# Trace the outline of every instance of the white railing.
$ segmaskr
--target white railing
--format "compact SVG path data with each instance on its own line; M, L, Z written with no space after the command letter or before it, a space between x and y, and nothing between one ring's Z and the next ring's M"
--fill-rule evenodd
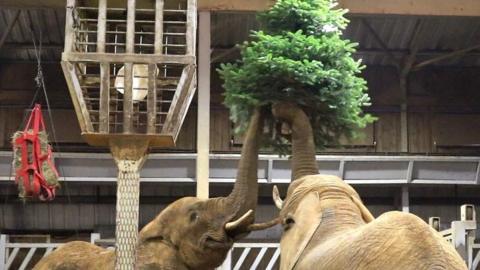
M19 270L32 269L35 264L42 258L50 253L55 249L61 246L64 243L51 243L49 234L44 236L46 240L45 242L37 243L10 242L10 239L14 237L3 234L0 237L0 270L18 269ZM91 241L92 243L97 239L99 239L100 234L91 234ZM31 239L32 236L26 235L21 236L14 236L17 239L22 238ZM38 238L38 236L34 236L33 237Z
M235 243L224 262L217 270L245 270L249 269L253 270L258 269L266 269L264 270L278 269L278 267L274 268L278 264L280 252L279 243Z
M475 244L477 224L476 221L476 213L473 205L468 204L461 206L461 221L451 221L451 228L439 232L447 242L453 245L459 254L465 261L469 270L476 270L480 261L480 244ZM434 229L439 230L440 221L440 217L430 217L429 223Z

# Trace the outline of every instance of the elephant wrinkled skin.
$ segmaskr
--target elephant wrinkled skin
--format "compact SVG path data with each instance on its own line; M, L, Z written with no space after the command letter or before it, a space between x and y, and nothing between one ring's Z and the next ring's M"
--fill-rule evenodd
M170 269L182 270L199 269L204 270L213 269L221 264L225 258L234 241L247 235L249 231L262 229L275 224L253 224L258 191L257 168L259 141L263 124L262 113L257 109L251 119L245 138L240 161L238 167L237 178L233 189L229 196L207 199L201 199L193 197L185 197L172 203L140 231L137 247L137 264L134 269L148 270L159 269L165 270ZM85 242L76 241L65 244L44 258L35 266L34 270L84 270L88 269L101 270L114 269L115 255L114 251L107 250Z
M308 270L315 269L338 270L428 270L432 269L445 270L467 270L464 262L452 246L437 232L415 215L396 211L385 213L375 219L361 201L359 195L352 187L336 176L319 174L315 158L315 147L313 142L311 126L307 117L301 109L291 104L276 104L272 111L276 118L288 123L292 130L292 177L294 181L290 184L285 201L281 200L275 186L273 194L275 203L281 210L279 218L284 230L281 240L281 270Z

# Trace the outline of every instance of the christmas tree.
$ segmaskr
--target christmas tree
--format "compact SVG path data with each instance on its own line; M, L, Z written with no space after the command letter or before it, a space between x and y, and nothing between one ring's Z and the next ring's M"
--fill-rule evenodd
M335 8L335 3L329 0L278 0L271 9L258 15L262 30L252 32L250 41L241 45L241 59L234 63L222 64L218 71L224 80L225 96L225 104L230 110L231 119L238 125L237 131L243 130L255 106L268 107L277 102L292 102L304 110L309 118L317 148L338 144L338 139L342 136L350 138L356 135L355 131L366 126L375 119L370 115L363 113L363 107L370 105L366 82L360 75L363 65L352 57L357 44L341 37L342 33L349 21L344 17L346 10ZM288 142L282 134L272 129L272 133L267 144L279 152L286 153ZM273 127L276 120L270 115L266 118Z

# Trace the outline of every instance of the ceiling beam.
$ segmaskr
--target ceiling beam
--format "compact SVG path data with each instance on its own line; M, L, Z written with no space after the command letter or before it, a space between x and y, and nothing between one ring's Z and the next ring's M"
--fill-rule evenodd
M352 14L377 14L416 15L449 16L480 16L480 1L476 0L405 0L401 1L397 0L339 0L340 6L349 9ZM266 9L275 2L272 0L198 0L199 10L206 11L256 11ZM63 9L65 6L65 0L1 0L0 6L6 7L23 8L56 8ZM137 0L137 7L153 6L153 0ZM120 6L123 0L109 0L109 7ZM94 0L84 0L91 3Z

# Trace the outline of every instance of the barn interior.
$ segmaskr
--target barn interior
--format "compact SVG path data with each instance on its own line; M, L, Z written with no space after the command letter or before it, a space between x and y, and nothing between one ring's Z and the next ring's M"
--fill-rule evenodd
M341 145L331 145L317 156L321 173L338 175L355 187L374 216L393 210L412 212L428 222L429 217L441 217L440 229L450 228L452 221L460 220L460 206L464 204L480 205L480 11L480 2L465 0L422 0L397 3L393 1L367 0L360 5L351 0L343 0L339 5L351 9L347 16L350 22L343 36L358 43L356 57L367 66L361 75L367 80L372 105L365 110L377 117L377 121L359 132L363 135L353 140L342 140ZM0 218L1 233L8 235L47 235L59 241L90 238L90 233L100 233L103 238L114 238L117 169L107 147L90 146L83 138L60 63L65 44L65 0L40 0L34 1L2 0L0 4L0 198L2 202ZM232 187L243 139L234 133L228 110L223 104L223 86L217 70L221 63L236 61L240 57L238 45L249 39L252 31L260 28L255 13L269 6L271 1L219 1L199 0L197 47L198 89L183 123L176 145L168 148L153 148L141 172L140 207L140 228L150 221L169 203L181 197L196 195L200 187L212 197L227 195ZM18 196L11 169L12 153L11 138L14 132L22 128L34 102L42 104L47 127L61 178L61 187L53 202L23 202ZM264 149L261 153L259 164L259 204L256 220L266 221L278 214L271 197L273 185L277 185L283 197L290 181L289 157L280 157ZM278 226L250 234L245 243L277 243L282 229ZM207 181L197 182L199 166L206 166ZM207 162L199 163L201 149L207 149ZM274 252L268 251L260 263L267 265ZM38 69L43 71L44 86L39 85ZM259 252L252 252L246 260L254 261ZM241 252L236 252L233 260L238 262ZM85 44L85 51L92 45ZM117 50L114 43L110 49Z

